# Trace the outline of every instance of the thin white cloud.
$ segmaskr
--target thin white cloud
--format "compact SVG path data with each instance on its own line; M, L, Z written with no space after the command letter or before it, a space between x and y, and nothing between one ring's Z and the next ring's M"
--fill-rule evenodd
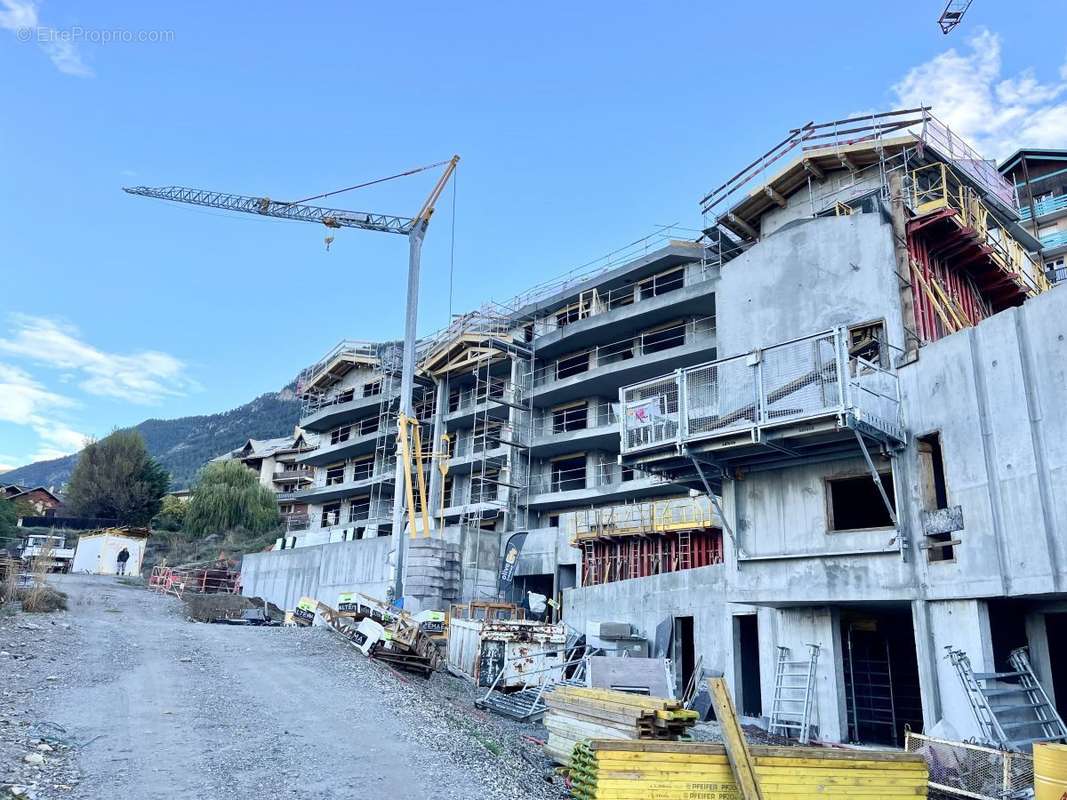
M166 353L149 350L135 352L127 355L104 351L83 341L76 327L46 318L17 314L10 317L12 332L9 338L0 338L0 352L57 370L77 372L81 379L78 386L93 395L113 397L140 404L156 403L167 397L180 396L199 386L185 375L185 363Z
M962 52L952 48L911 69L892 89L900 106L930 105L934 114L970 143L986 157L1005 158L1020 147L1067 147L1067 61L1059 71L1059 81L1042 82L1031 67L1013 76L1002 76L1001 40L997 34L982 29L969 39L967 49Z
M73 406L73 400L49 391L24 371L11 365L0 363L0 421L11 422L20 425L31 425L53 410Z
M40 439L38 452L31 457L31 461L54 458L76 452L84 446L87 437L56 418L55 414L77 405L72 399L50 391L23 370L10 364L0 363L0 421L30 427ZM13 468L16 458L0 455L0 468Z
M37 0L0 0L0 29L11 31L22 42L36 41L41 49L45 53L60 72L77 77L91 77L95 74L84 62L76 44L68 38L64 38L54 29L40 27Z

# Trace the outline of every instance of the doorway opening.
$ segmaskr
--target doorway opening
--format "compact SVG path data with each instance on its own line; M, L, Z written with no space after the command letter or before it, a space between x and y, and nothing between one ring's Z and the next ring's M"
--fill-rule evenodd
M1055 706L1061 717L1067 717L1067 653L1063 647L1057 644L1067 641L1067 613L1050 613L1045 615L1046 634L1049 645L1048 649L1050 661L1050 669Z
M922 732L923 720L915 640L910 608L906 606L898 608L851 609L842 613L841 624L844 682L849 741L856 743L902 746L905 725L918 732Z
M740 698L741 714L745 716L758 717L762 716L762 707L760 673L758 615L754 614L735 615L735 638L739 659Z
M689 684L692 678L695 667L694 619L690 616L674 617L674 646L675 672L678 683L677 690L679 697Z

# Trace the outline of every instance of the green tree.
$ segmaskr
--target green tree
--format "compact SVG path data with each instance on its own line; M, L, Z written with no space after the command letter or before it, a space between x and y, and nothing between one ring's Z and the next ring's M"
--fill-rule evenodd
M168 495L163 498L161 509L152 522L152 526L159 530L177 532L183 529L188 503L173 495Z
M264 533L280 526L280 519L274 493L260 484L257 475L236 460L214 461L203 468L185 513L185 530L194 534L202 535L242 529L254 533Z
M118 430L98 442L90 442L82 452L68 485L67 494L68 503L77 514L88 517L115 518L122 524L145 526L160 510L163 496L169 490L170 476L148 453L141 435L133 430Z
M14 502L6 499L0 499L0 551L6 549L15 550L20 537L17 522L19 516Z

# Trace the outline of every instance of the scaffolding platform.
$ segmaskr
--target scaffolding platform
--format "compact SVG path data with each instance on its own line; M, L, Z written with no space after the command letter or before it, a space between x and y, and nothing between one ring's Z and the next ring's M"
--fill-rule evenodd
M895 372L850 350L850 330L842 327L779 344L751 353L682 369L668 375L621 388L621 460L624 465L663 477L691 488L719 493L723 475L781 468L816 461L863 456L869 459L869 450L895 451L907 442L900 414L899 386Z

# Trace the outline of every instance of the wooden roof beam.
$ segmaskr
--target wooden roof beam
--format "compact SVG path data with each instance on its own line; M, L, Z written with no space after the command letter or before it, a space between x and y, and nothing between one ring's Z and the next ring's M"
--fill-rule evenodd
M758 241L759 237L758 232L747 222L731 212L727 216L728 221L740 232L747 236L754 241Z
M817 180L821 181L825 180L825 173L822 168L818 166L815 162L809 159L803 159L803 168Z
M856 174L859 170L855 163L851 160L847 154L841 153L839 156L839 160L842 166L852 174Z
M767 196L779 206L783 208L787 207L787 202L786 198L772 187L770 186L765 186L764 191Z

